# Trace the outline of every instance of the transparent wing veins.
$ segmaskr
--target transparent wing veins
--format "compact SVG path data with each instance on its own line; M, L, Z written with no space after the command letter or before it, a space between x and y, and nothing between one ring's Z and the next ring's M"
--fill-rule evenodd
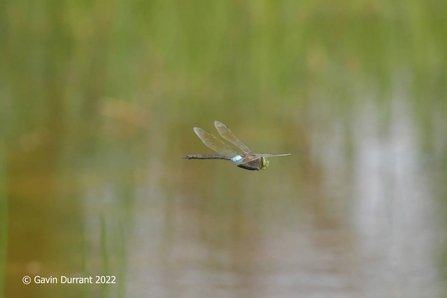
M241 154L236 151L223 142L212 135L212 134L205 130L197 127L194 127L194 131L196 134L206 146L222 155L233 157Z
M229 128L224 124L218 121L214 122L216 128L219 133L223 138L242 150L245 154L247 154L251 153L251 150L233 134Z

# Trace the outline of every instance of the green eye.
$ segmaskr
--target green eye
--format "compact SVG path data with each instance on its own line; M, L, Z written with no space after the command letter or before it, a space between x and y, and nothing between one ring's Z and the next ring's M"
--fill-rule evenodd
M269 163L269 161L265 158L263 156L262 161L262 168L264 169L268 167Z

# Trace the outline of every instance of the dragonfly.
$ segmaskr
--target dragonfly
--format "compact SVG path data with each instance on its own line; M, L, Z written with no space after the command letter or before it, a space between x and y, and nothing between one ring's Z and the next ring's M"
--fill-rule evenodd
M207 147L219 153L219 155L212 155L208 154L202 155L189 155L182 157L185 159L218 159L231 161L231 162L239 167L247 170L256 171L267 168L269 164L267 157L274 157L289 156L291 153L283 154L261 154L253 153L244 143L240 141L226 125L216 120L214 124L218 132L221 137L235 146L239 151L237 151L204 129L197 127L193 129L195 133Z

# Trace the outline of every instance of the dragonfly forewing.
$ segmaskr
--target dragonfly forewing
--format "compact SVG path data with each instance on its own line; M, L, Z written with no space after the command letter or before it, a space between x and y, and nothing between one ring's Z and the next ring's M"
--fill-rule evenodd
M242 150L244 152L243 153L247 154L251 153L251 150L233 134L231 130L224 124L218 121L214 122L216 128L219 133L223 138Z
M223 142L212 135L212 134L205 130L197 127L194 127L194 131L196 134L202 141L206 146L215 151L221 154L226 156L233 157L241 154L236 151Z

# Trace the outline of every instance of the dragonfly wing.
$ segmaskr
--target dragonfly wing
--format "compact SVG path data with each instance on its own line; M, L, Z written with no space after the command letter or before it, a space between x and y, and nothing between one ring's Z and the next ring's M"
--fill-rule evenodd
M223 142L212 135L212 134L205 130L197 127L194 127L194 131L196 134L206 146L215 151L223 155L233 157L240 154L236 151Z
M255 154L258 155L260 157L277 157L286 156L290 156L291 154L289 153L287 154Z
M248 155L247 156L246 154L240 162L242 164L243 164L259 159L262 157L275 157L288 156L291 154L258 154L252 153Z
M217 130L222 137L233 144L237 147L241 149L243 153L247 154L251 152L249 148L243 143L238 139L236 137L227 126L222 123L218 121L215 121L214 123Z
M255 154L250 154L252 155L245 155L241 161L240 160L240 164L244 164L261 158L263 156Z

